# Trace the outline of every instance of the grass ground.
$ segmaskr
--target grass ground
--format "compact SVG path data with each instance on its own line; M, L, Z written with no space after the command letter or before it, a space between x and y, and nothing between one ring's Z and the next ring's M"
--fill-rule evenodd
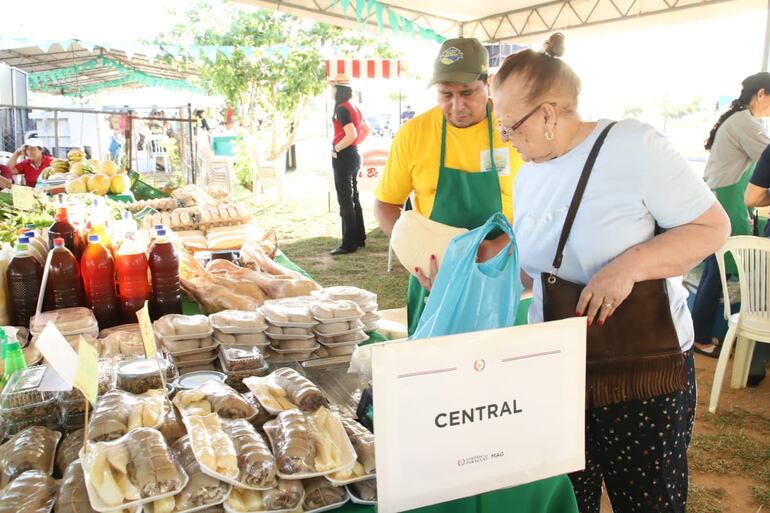
M688 513L770 513L770 378L757 389L729 389L730 371L726 376L717 416L709 413L707 407L716 361L696 354L696 371L699 395L695 430L689 453L691 477ZM249 204L255 211L255 221L264 228L275 227L279 235L282 250L323 285L353 285L377 292L381 309L404 307L408 274L395 259L392 272L387 272L388 241L384 234L376 228L371 209L372 201L371 194L362 194L368 236L367 247L358 253L333 258L327 253L339 244L340 223L335 203L329 213L326 177L309 173L289 173L288 199L279 202L269 188L266 196L255 197L242 189L235 195ZM601 512L606 513L612 511L606 499ZM337 202L332 194L332 204Z

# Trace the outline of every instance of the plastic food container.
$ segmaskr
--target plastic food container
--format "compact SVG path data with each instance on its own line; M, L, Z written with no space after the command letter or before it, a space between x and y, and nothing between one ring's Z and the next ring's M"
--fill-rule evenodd
M136 358L119 363L115 369L116 379L116 388L135 394L142 394L148 390L163 388L163 384L158 370L165 372L166 381L171 381L175 378L173 366L167 360L159 358Z
M139 331L128 330L124 331L116 331L100 339L103 349L102 356L115 356L119 355L130 358L142 357L145 355L145 351L141 334Z
M330 347L352 344L356 345L369 339L369 337L363 330L359 330L350 333L328 337L318 335L318 342L325 346Z
M32 316L30 320L30 333L34 336L39 335L43 330L48 322L52 322L66 339L72 343L76 342L79 335L89 336L95 339L99 333L98 324L93 312L89 308L81 307L73 307L43 312L38 316Z
M225 382L226 376L224 373L213 371L202 371L198 372L191 372L177 378L174 382L175 388L179 390L188 390L196 388L202 384L211 381Z
M310 350L295 351L289 350L283 350L272 348L266 349L265 356L271 363L300 362L315 358L314 351L320 347L320 345L316 345L316 347Z
M39 366L17 370L11 377L0 396L0 414L4 422L12 422L18 425L27 421L34 421L30 425L36 425L35 420L44 419L49 416L54 416L58 414L57 392L46 392L39 390L40 385L47 366Z
M102 329L99 333L99 338L105 338L115 333L122 332L131 332L141 334L141 331L138 323L129 323Z
M360 288L349 286L336 286L322 289L321 290L311 291L311 295L321 299L334 300L347 300L355 302L364 312L370 311L377 308L377 294Z
M157 335L172 338L176 337L199 338L211 334L211 325L208 318L204 315L193 315L189 316L180 314L168 314L155 321L153 326Z
M315 334L325 336L335 336L350 333L364 328L365 326L363 322L359 320L352 321L347 321L327 323L319 323L313 330Z
M263 310L267 323L274 326L283 327L311 328L317 324L310 311L310 303L298 301L296 299L292 301L264 303Z
M198 364L187 367L179 368L179 375L185 375L189 373L208 372L216 372L218 367L213 363L208 364Z
M226 345L255 346L264 346L268 344L265 330L255 333L227 333L219 331L215 328L213 336L215 342Z
M185 363L185 362L198 361L215 357L218 353L219 346L216 343L200 349L176 352L168 351L166 352L170 355L174 357L174 362Z
M314 336L310 338L302 339L271 340L270 347L278 352L285 351L311 351L317 349L319 346Z
M261 352L256 348L245 348L234 346L220 346L220 357L222 362L223 368L229 371L235 371L257 369L264 367L265 362Z
M346 300L323 300L311 305L310 309L315 319L322 323L349 321L357 320L364 316L364 313L355 302Z
M220 312L212 314L209 317L212 327L219 332L232 334L241 333L254 333L262 331L267 327L264 314L261 310L251 311L225 310Z
M316 351L316 355L321 358L333 357L342 356L348 356L353 354L358 346L357 344L343 344L331 347L323 346Z

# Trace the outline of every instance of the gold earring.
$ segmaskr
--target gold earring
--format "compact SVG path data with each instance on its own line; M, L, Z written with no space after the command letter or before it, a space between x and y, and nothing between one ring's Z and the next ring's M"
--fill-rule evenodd
M554 139L554 135L553 132L549 131L546 130L544 134L545 139L549 141L553 140Z

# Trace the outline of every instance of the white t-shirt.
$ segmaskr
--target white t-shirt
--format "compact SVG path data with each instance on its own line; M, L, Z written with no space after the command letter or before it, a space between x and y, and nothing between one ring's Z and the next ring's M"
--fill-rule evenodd
M565 248L563 262L558 275L566 280L585 284L610 261L631 247L651 239L654 234L655 220L664 230L692 222L714 204L716 198L701 179L692 171L688 163L663 136L650 126L635 120L622 120L612 128L597 158ZM534 299L529 314L530 323L543 322L540 274L550 272L567 211L589 152L600 133L611 121L601 119L592 133L579 145L563 156L543 163L527 163L519 170L514 187L514 225L522 268L534 281ZM689 349L693 341L693 324L686 302L687 294L680 276L666 280L673 318L683 350Z

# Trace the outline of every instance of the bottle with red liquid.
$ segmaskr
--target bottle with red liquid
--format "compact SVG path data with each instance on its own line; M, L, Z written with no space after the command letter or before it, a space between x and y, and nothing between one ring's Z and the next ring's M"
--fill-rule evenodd
M52 253L49 258L49 266L43 311L84 306L79 266L77 260L71 251L65 247L65 241L61 238L55 238Z
M149 263L152 285L152 298L150 302L150 317L155 320L165 315L173 313L182 313L182 299L179 272L179 260L173 244L166 235L166 230L159 229L149 252Z
M121 313L115 286L115 263L111 252L101 242L99 235L90 235L89 244L83 253L80 264L86 302L88 307L92 309L97 320L100 330L121 324Z
M79 260L81 251L80 236L73 224L70 223L66 207L58 207L55 217L55 222L48 228L49 246L52 250L54 246L54 239L59 238L63 239L65 247Z
M148 263L144 248L137 243L135 233L129 232L118 250L115 263L120 310L123 322L128 323L137 323L136 312L144 306L145 301L150 300L150 287L148 279Z
M17 244L16 253L9 263L6 273L10 311L10 321L12 326L18 326L29 327L30 318L35 315L42 278L43 270L41 265L29 251L27 244Z

